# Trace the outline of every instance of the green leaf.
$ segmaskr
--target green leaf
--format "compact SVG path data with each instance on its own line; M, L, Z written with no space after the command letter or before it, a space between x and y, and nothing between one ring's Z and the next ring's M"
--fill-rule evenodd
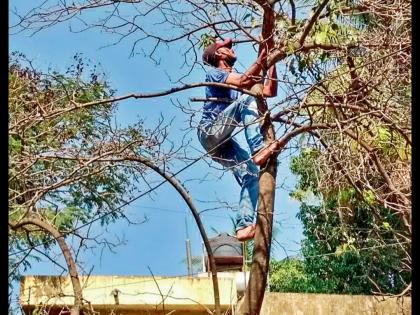
M292 72L290 73L294 75L296 74L296 70L294 65L295 61L295 59L292 59L292 60L289 65L289 71Z
M205 33L200 36L199 46L200 48L204 48L211 44L215 42L215 38L210 35L206 33Z
M404 147L400 146L397 149L397 153L400 159L403 160L407 160L408 158L407 154L406 153L406 149Z
M323 52L320 56L320 61L322 62L326 62L329 58L329 53L327 52Z
M292 41L287 41L286 44L286 52L287 54L291 54L293 53L295 49L294 44Z
M242 21L244 21L248 18L251 17L251 13L248 13L244 15L242 19Z
M323 44L325 43L327 38L327 34L326 31L320 31L322 32L318 32L315 34L314 41L317 44Z
M371 206L375 204L376 198L374 192L371 190L366 190L364 191L363 192L363 197L367 204Z
M298 61L298 70L301 72L303 72L307 65L307 60L303 58L299 58Z
M252 15L251 20L251 28L255 28L257 24L257 21Z
M17 152L21 151L22 145L22 144L21 140L14 137L10 135L9 136L9 150L10 154L13 154Z
M340 245L336 247L335 254L336 256L340 256L344 254L346 250L347 244L342 244L344 245Z

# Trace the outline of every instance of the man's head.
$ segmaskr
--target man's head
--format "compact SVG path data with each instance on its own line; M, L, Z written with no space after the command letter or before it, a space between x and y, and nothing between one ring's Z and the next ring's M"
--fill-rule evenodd
M232 49L232 38L227 38L223 41L217 41L211 44L205 48L202 58L204 63L213 66L218 67L219 63L219 60L223 60L228 66L232 67L236 60L236 56Z

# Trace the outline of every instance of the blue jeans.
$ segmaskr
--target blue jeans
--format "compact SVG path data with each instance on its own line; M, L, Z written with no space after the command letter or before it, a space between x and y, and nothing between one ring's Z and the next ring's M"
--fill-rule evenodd
M241 187L239 209L235 221L236 230L241 229L253 223L257 204L259 188L258 185L258 169L252 161L250 156L246 150L231 136L236 127L245 126L245 137L252 154L263 147L263 139L261 134L259 121L256 121L259 117L256 103L253 97L246 95L242 95L239 99L228 106L219 114L216 120L209 122L201 122L198 131L198 137L201 144L211 157L214 160L233 171L234 176Z

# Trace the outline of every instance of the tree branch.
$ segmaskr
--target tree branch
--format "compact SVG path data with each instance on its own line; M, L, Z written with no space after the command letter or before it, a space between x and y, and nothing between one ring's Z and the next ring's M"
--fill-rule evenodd
M67 265L73 288L74 296L74 304L71 309L71 315L79 315L83 308L83 299L82 290L75 262L73 259L71 252L64 239L62 235L55 227L48 223L42 220L33 212L31 215L25 218L14 224L9 222L9 226L14 230L18 230L18 229L27 225L35 225L41 228L51 235L57 242L62 252Z
M313 26L317 20L322 11L325 7L328 4L329 0L324 0L317 8L311 17L308 19L303 27L303 31L301 36L299 40L299 44L302 46L307 36L311 30Z

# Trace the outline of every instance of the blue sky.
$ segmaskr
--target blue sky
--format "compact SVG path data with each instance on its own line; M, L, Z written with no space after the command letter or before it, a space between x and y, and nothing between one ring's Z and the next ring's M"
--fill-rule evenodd
M115 253L105 250L101 254L98 248L86 251L80 258L86 271L92 270L92 274L139 275L149 275L149 267L155 275L185 275L188 269L182 261L185 257L186 221L193 255L201 255L201 239L189 210L170 185L166 184L156 190L152 199L147 197L138 200L126 209L132 219L142 220L144 216L148 216L148 222L138 225L129 225L122 221L111 225L104 231L97 227L97 232L105 232L104 236L112 240L119 238L126 241L114 249ZM95 30L75 34L69 31L68 24L63 23L38 33L31 37L24 33L9 36L9 51L17 50L24 53L33 60L36 67L45 70L50 67L60 71L70 65L75 54L80 53L94 63L100 63L117 95L135 92L142 93L165 90L179 84L172 83L168 77L167 72L173 78L179 77L186 69L180 69L182 58L179 45L161 53L162 60L159 66L141 55L129 58L131 42L126 42L100 49L104 45L111 43L115 38ZM171 99L186 105L190 96L200 97L204 96L204 88L198 88L169 96L155 99L129 100L119 103L116 119L120 124L128 124L134 122L139 117L145 119L145 126L153 129L161 115L174 121L170 129L170 139L177 142L184 136L191 139L191 150L197 157L203 151L193 131L184 130L190 117L171 104ZM179 175L181 180L199 179L210 172L210 180L198 184L197 180L185 183L199 209L210 207L203 201L212 200L219 200L233 204L237 203L239 198L239 187L231 174L209 168L207 164L201 161ZM289 198L287 189L280 188L276 191L275 220L278 231L276 239L286 250L288 255L296 255L300 247L299 243L302 238L302 228L299 220L295 218L299 204ZM232 226L229 216L235 215L231 210L221 209L207 212L203 217L203 221L210 237L214 236L213 229L222 232L232 232ZM283 183L289 189L293 188L295 179L288 169L288 157L280 158L277 183ZM46 261L35 265L27 274L60 274L60 269ZM256 55L242 47L237 49L239 60L245 66L250 65ZM204 81L204 71L198 69L183 81L190 83ZM15 0L9 4L11 10L15 7L22 10L33 2L25 0ZM276 260L286 257L284 250L280 248L273 253ZM10 15L10 25L16 19ZM199 109L201 103L192 103Z

